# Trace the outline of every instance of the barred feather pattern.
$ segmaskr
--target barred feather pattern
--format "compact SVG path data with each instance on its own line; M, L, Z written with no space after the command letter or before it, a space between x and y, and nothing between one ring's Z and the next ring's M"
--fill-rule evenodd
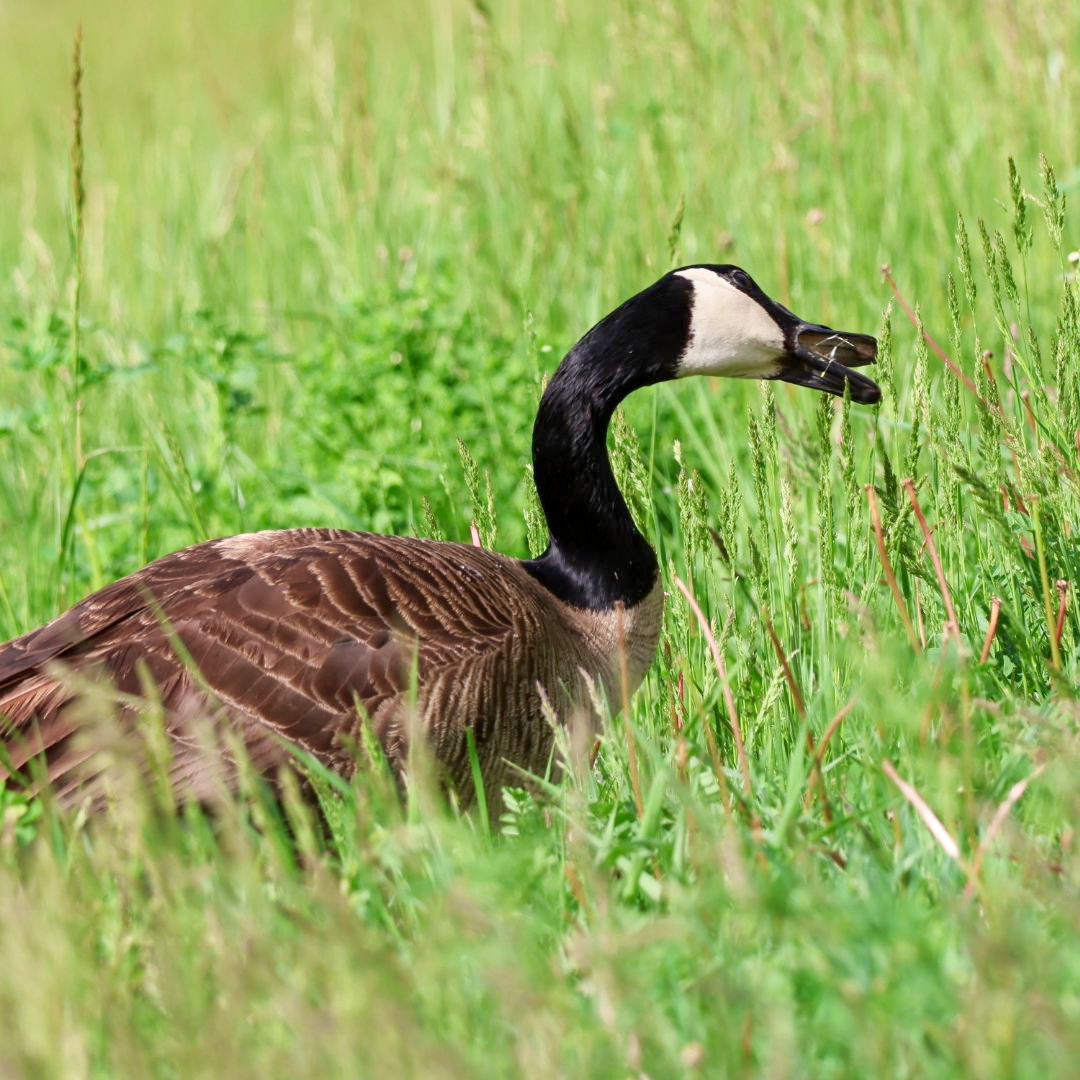
M321 529L298 529L244 535L206 543L172 554L89 597L44 627L0 647L0 736L9 769L20 769L36 757L62 799L75 800L101 773L89 715L108 698L121 729L132 727L145 701L161 709L169 742L171 782L185 797L206 798L222 780L196 729L207 721L237 734L256 770L271 774L298 747L346 778L354 772L362 723L376 733L397 776L404 777L411 732L421 731L445 782L469 802L473 786L466 731L472 729L485 788L521 781L517 768L543 772L554 744L545 701L564 722L575 708L590 709L589 679L602 686L614 708L621 700L622 659L632 693L653 661L663 616L660 584L634 608L597 613L561 603L513 559L467 545Z

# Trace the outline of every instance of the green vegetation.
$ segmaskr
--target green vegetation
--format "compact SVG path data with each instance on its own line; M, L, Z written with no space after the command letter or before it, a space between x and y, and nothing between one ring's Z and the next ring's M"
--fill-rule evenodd
M495 0L374 5L316 0L90 6L58 1L0 7L0 639L20 634L148 559L209 536L307 523L468 539L470 520L501 550L523 555L540 542L527 467L530 425L542 378L594 319L678 261L736 261L803 316L882 334L883 405L859 410L782 385L686 383L638 395L616 433L616 455L632 504L660 551L669 598L660 658L624 723L612 724L592 774L564 778L542 796L488 793L488 817L427 804L400 809L377 773L330 799L328 838L289 800L290 827L253 791L211 825L131 793L101 822L0 792L0 1072L22 1076L375 1075L1068 1075L1080 1058L1080 905L1076 825L1080 803L1080 298L1071 251L1080 246L1080 8L1069 4L524 3ZM675 579L686 583L712 623L745 739L748 778L738 759L714 657ZM71 53L78 17L85 19L82 197L74 197ZM881 277L885 262L930 337L921 338ZM875 535L866 485L872 484L895 595ZM945 830L936 837L914 805L921 797Z

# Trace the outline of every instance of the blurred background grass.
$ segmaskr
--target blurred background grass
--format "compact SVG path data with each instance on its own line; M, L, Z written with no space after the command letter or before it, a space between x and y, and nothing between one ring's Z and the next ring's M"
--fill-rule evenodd
M159 507L137 552L129 542L142 490L102 491L113 462L89 470L80 505L99 526L93 585L199 533L311 519L387 530L408 525L412 493L440 496L439 474L456 465L453 434L460 434L495 471L502 506L520 485L538 376L603 312L669 267L671 227L685 205L674 259L736 261L807 318L873 328L888 297L878 270L887 261L932 322L940 322L956 212L1000 218L1003 168L1010 154L1033 176L1039 151L1057 164L1065 190L1075 187L1077 13L1068 5L773 5L624 5L232 3L141 8L105 1L94 5L9 3L0 10L0 197L0 290L19 323L8 335L3 424L7 536L40 549L64 518L72 477L49 467L53 441L15 447L9 433L33 424L55 435L71 412L61 382L72 275L69 149L71 138L70 50L75 22L86 20L86 351L93 384L84 405L88 449L145 445L148 414L164 412L200 488L228 481L234 490L209 499L172 528ZM42 594L18 572L7 586L21 623L40 616ZM12 375L14 354L22 361L58 386ZM1032 302L1051 296L1055 281L1031 275ZM726 387L723 407L737 414L746 398ZM503 539L521 544L512 515ZM414 426L399 422L405 396Z
M91 840L80 821L18 832L37 812L13 803L4 824L1 1062L15 1074L355 1073L355 1068L453 1074L903 1073L1066 1074L1080 1022L1075 874L1076 622L1070 611L1053 675L1030 517L1001 519L950 471L953 461L1045 499L1049 581L1076 579L1076 485L1054 476L1054 453L1025 427L1021 392L1068 451L1068 388L1018 380L1017 355L1051 383L1056 341L1074 372L1076 327L1059 337L1066 257L1080 242L1069 224L1059 253L1043 234L1038 154L1046 154L1069 201L1080 186L1077 109L1080 9L1069 3L415 3L380 5L310 0L144 5L6 0L0 17L0 639L30 630L88 591L191 541L248 529L314 524L467 538L474 506L457 456L460 437L493 483L500 550L525 555L529 433L541 378L597 317L680 261L736 261L805 318L873 332L889 299L882 263L973 378L989 348L1013 428L986 434L904 319L893 318L895 387L879 414L853 411L848 432L810 395L779 387L779 437L756 385L665 386L629 404L617 455L666 567L692 579L728 650L757 784L747 819L729 825L700 728L715 723L734 789L739 783L707 654L683 607L671 602L661 665L635 704L651 811L637 819L621 740L607 742L595 780L570 786L545 809L524 796L506 808L505 837L491 840L469 819L406 824L363 791L336 842L296 859L259 840L242 812L217 840L140 817ZM911 520L884 506L907 604L926 619L929 653L913 654L881 577L860 486L873 480L889 496L912 464L976 658L995 593L1007 598L1001 638L987 666L937 648L942 604ZM979 262L978 218L1013 240L1008 158L1016 159L1040 239L1016 264L1022 297L1002 321L981 270L976 301L951 335L946 275L957 272L957 212L964 213ZM886 757L919 782L971 858L1009 787L1045 762L975 904L962 900L964 879L879 772ZM85 26L85 231L81 334L84 461L75 454L70 328L73 286L71 49L77 22ZM827 770L836 816L802 797L812 775L801 746L858 693ZM806 721L794 709L761 621L767 601L809 702ZM696 541L707 523L735 539L740 582Z

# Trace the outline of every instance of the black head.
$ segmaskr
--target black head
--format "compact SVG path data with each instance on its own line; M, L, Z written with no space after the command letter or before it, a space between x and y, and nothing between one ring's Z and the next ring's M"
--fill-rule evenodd
M852 401L871 405L881 400L878 385L852 369L874 362L878 345L873 337L804 321L766 294L746 272L734 265L698 264L674 270L612 312L584 337L574 351L603 355L612 379L627 382L622 391L662 380L698 375L782 380L840 396L849 385Z
M852 401L872 405L880 400L880 390L873 381L850 369L872 363L876 360L877 344L872 336L842 331L805 321L768 296L745 271L736 266L704 264L680 268L668 275L691 283L692 288L689 339L676 364L676 377L700 374L745 378L778 379L841 396L849 384Z

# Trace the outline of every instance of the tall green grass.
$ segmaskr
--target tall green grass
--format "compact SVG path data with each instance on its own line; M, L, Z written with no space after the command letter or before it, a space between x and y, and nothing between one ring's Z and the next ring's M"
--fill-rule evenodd
M502 550L523 555L543 544L527 467L530 424L543 377L596 317L679 261L736 261L800 314L849 329L881 330L883 404L873 412L780 386L698 383L659 388L628 404L612 443L629 501L660 552L669 599L659 660L624 722L612 725L592 774L566 776L540 794L488 793L487 819L431 804L401 808L377 770L329 799L322 830L296 798L276 807L252 788L213 824L133 790L98 822L0 793L0 1065L13 1075L350 1075L396 1071L426 1075L1067 1075L1080 1054L1080 901L1076 886L1080 545L1080 301L1076 281L1080 14L1070 5L557 4L197 3L140 9L107 0L0 8L0 639L28 631L88 591L198 538L260 528L320 524L467 539L471 521ZM73 197L71 44L83 18L83 204ZM677 582L700 602L728 677L730 708L710 645ZM742 771L731 716L746 743Z

